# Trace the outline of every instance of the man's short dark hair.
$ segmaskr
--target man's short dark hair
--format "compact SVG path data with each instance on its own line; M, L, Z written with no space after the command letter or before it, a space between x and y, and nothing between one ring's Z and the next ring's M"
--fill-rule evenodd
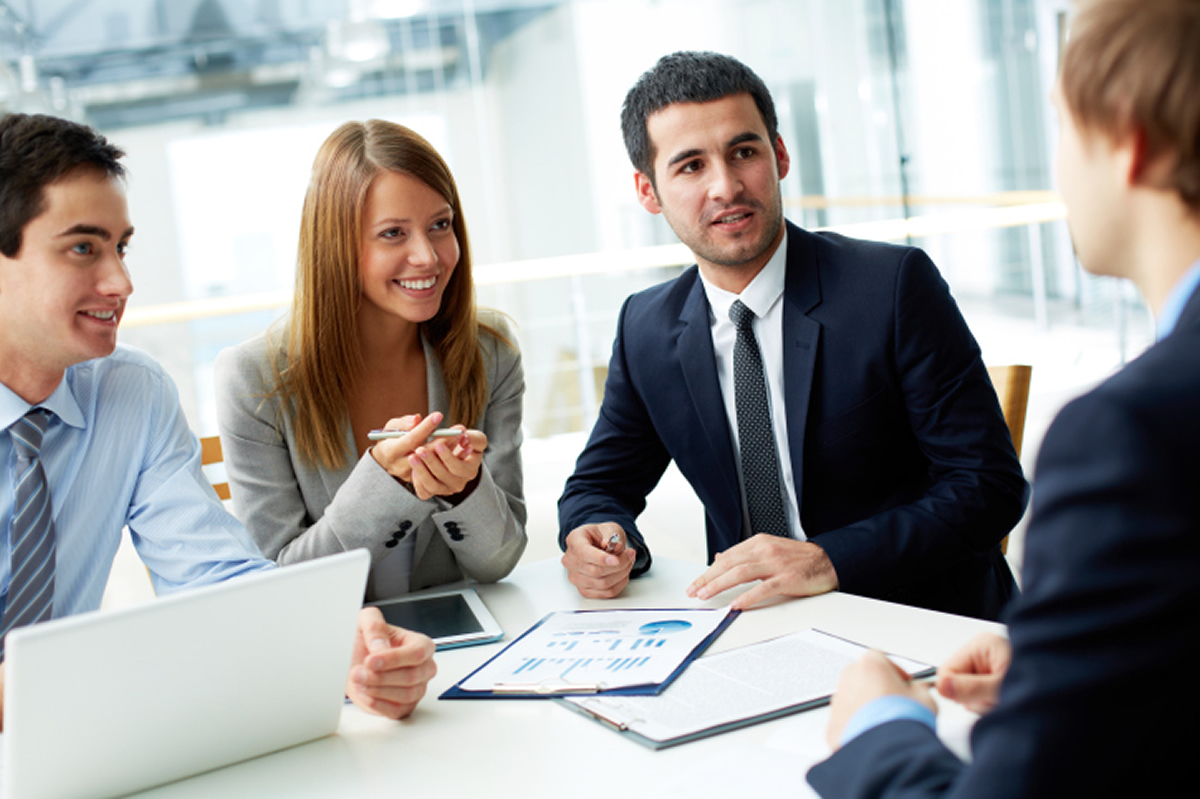
M655 66L641 76L626 96L621 115L622 132L629 157L636 169L654 181L653 162L656 155L647 130L647 119L655 112L675 103L703 103L742 93L749 93L758 107L772 145L778 134L778 122L772 98L763 81L748 67L734 58L713 52L681 51L662 57Z
M82 169L97 170L112 178L124 177L125 170L119 160L125 153L87 126L51 116L10 113L0 118L0 253L12 259L21 249L23 228L44 211L44 187Z

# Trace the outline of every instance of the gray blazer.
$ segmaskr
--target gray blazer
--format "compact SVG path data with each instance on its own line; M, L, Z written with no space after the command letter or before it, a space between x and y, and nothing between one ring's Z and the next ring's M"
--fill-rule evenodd
M483 333L481 340L490 397L483 414L469 426L484 432L488 439L477 487L457 506L437 497L422 502L389 474L367 453L357 460L349 418L343 426L348 465L332 472L303 461L294 448L294 425L277 397L268 397L275 386L267 350L282 358L285 337L273 331L221 352L214 364L218 418L234 510L266 557L285 565L355 548L367 548L373 559L366 594L368 601L399 594L405 577L396 573L402 560L387 543L415 533L408 587L414 591L468 577L486 583L501 579L515 567L526 545L522 463L520 455L524 378L519 352ZM424 338L430 411L450 411L440 360ZM488 318L489 322L513 338L500 318Z

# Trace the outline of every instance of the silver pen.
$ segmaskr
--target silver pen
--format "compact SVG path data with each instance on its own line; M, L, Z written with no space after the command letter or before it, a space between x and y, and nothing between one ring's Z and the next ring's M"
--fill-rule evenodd
M408 434L411 430L385 429L380 429L376 430L371 430L368 434L368 439L372 441L377 441L401 437ZM464 435L467 431L454 430L450 429L437 429L432 432L429 437L430 439L445 438L456 438Z

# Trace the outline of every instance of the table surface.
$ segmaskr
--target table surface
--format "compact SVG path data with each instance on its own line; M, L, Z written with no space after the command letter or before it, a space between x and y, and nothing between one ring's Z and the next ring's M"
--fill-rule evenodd
M730 602L737 590L705 603L687 598L683 590L705 567L684 561L656 559L650 574L632 582L619 599L604 601L582 599L568 581L557 558L520 566L505 581L476 587L506 633L504 642L437 653L438 672L417 711L403 723L380 719L347 705L336 735L155 789L143 795L164 798L231 796L344 797L353 796L520 797L727 796L753 792L763 796L807 796L806 768L829 754L822 737L828 708L813 710L660 751L651 750L549 700L437 700L438 696L543 616L555 610L628 607L720 607ZM937 664L979 630L1001 631L1000 625L833 592L822 596L778 602L743 613L709 649L709 654L813 626L882 650ZM953 708L939 716L939 733L963 742L972 717Z

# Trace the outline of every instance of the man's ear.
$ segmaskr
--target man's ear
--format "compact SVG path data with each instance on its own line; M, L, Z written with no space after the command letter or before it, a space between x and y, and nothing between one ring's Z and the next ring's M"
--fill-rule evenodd
M786 177L790 169L790 158L783 141L782 136L777 134L774 144L775 155L777 160L778 172L779 179L782 180Z
M658 200L654 186L650 178L640 171L635 171L634 175L636 192L639 203L648 211L653 214L660 214L662 210Z
M1126 133L1122 134L1114 146L1117 151L1117 158L1121 181L1126 185L1154 189L1169 189L1171 185L1171 176L1178 162L1178 154L1165 150L1153 152L1145 129L1140 126L1133 126Z

